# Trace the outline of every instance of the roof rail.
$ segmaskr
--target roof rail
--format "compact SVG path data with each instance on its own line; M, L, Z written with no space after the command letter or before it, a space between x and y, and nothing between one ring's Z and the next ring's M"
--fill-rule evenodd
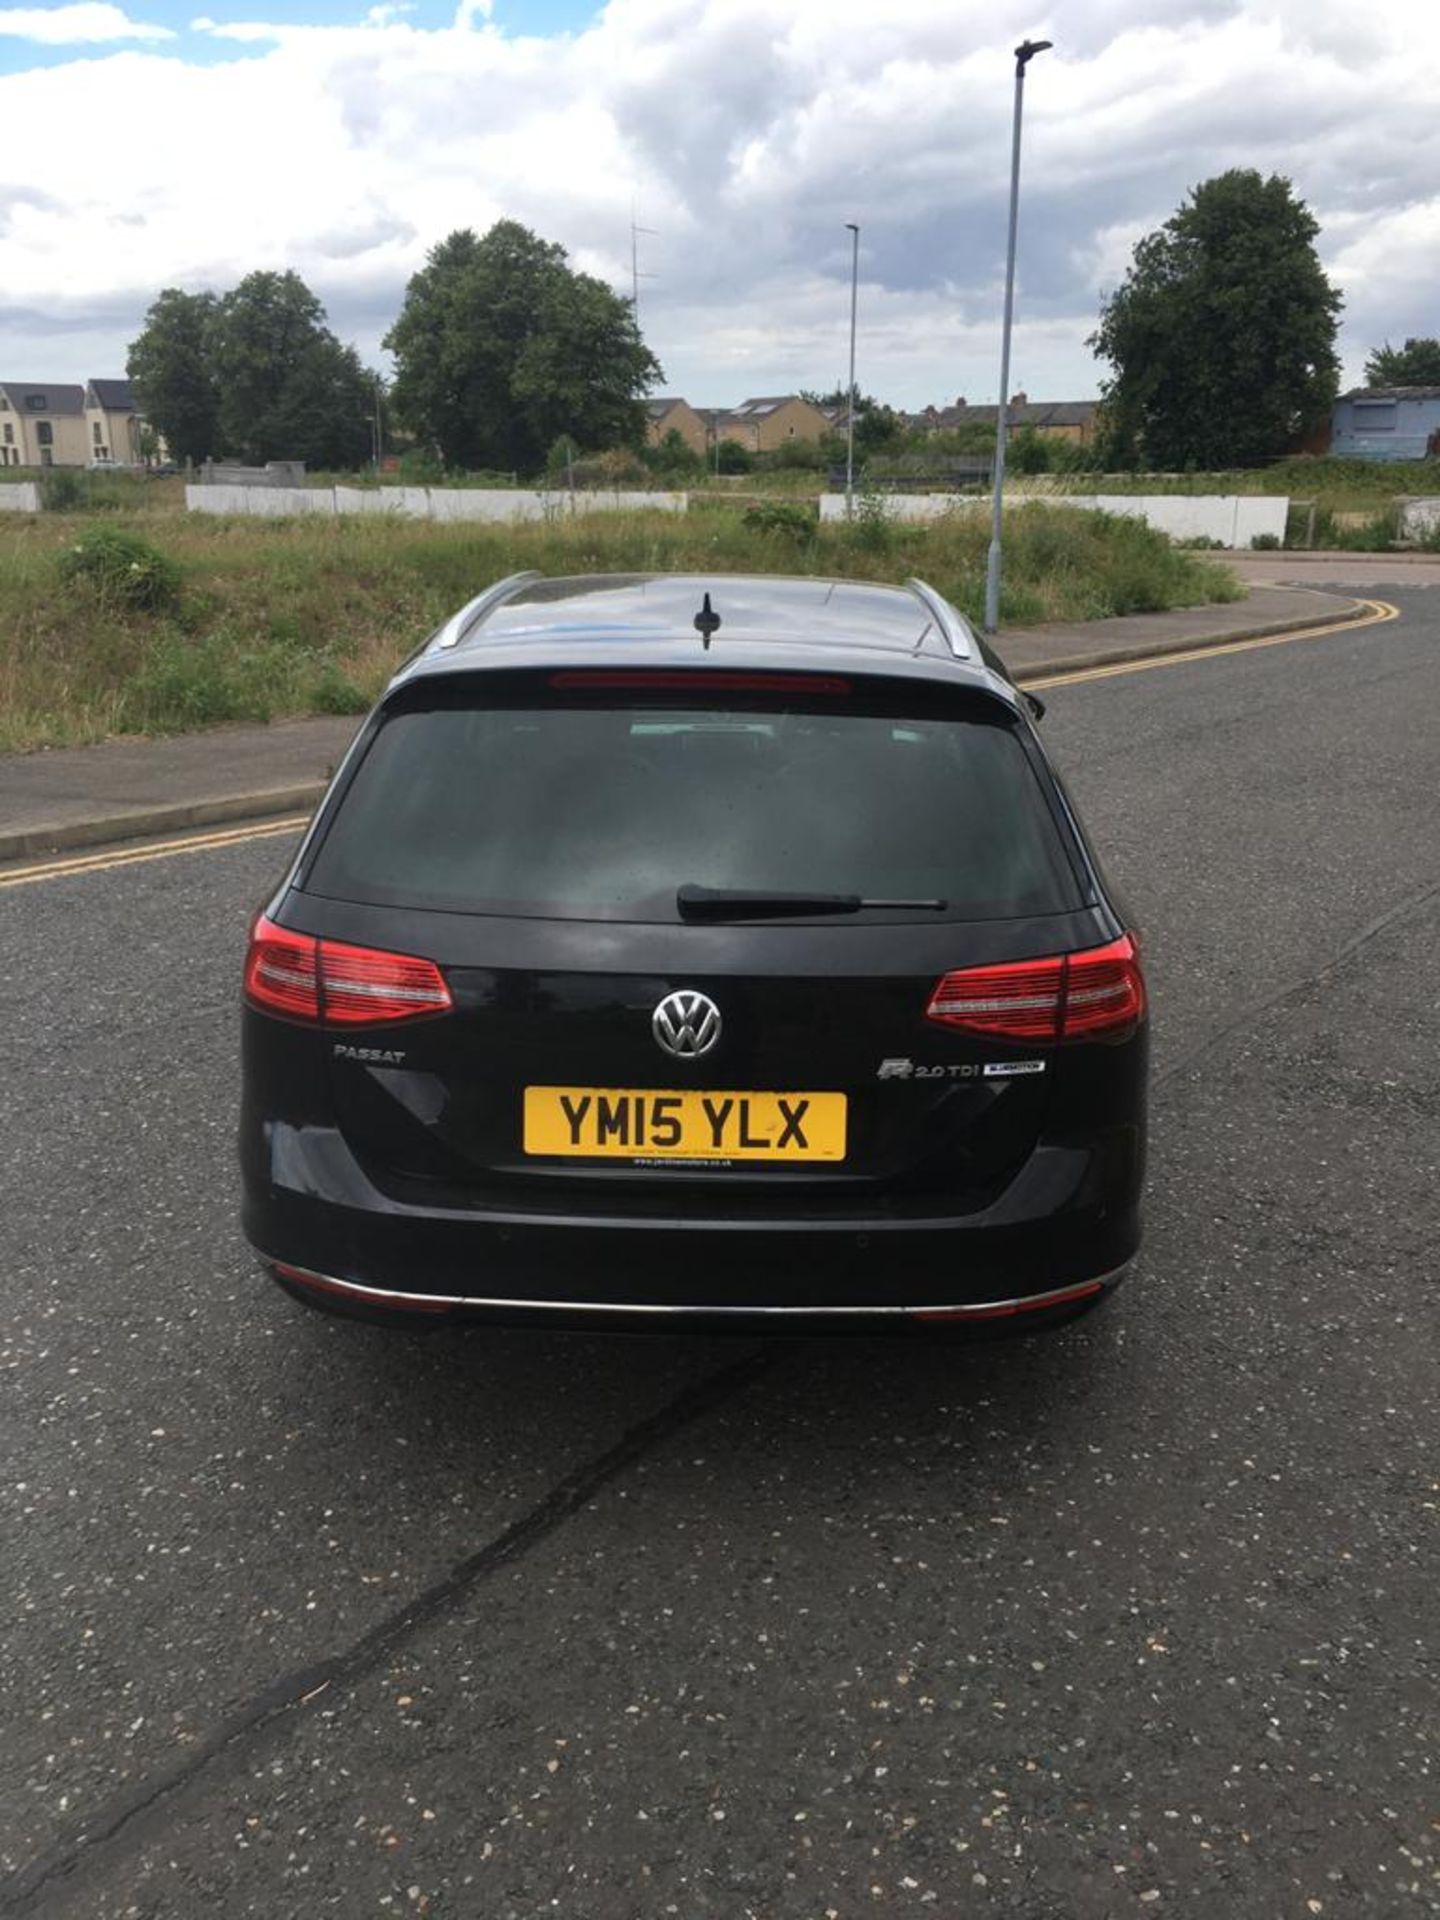
M426 648L426 652L447 650L455 647L494 610L522 588L544 577L540 571L532 569L512 574L491 585L467 603L446 621Z
M906 588L915 595L936 625L954 657L961 659L973 658L972 637L967 623L936 590L917 577L910 577L905 582Z

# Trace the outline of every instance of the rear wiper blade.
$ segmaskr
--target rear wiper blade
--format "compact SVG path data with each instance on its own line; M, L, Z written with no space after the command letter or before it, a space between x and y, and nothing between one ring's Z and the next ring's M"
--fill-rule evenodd
M871 909L894 910L943 911L948 903L940 898L899 899L870 898L856 894L795 892L742 889L715 889L688 883L677 890L677 905L682 915L689 917L732 917L853 913Z

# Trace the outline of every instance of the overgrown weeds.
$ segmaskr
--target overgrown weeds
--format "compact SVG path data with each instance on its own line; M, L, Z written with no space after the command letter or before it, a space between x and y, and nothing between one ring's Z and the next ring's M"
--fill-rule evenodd
M130 521L17 516L0 524L0 749L92 740L116 732L162 732L314 712L361 711L416 642L488 581L526 566L550 573L689 571L707 575L750 570L893 581L918 572L974 619L982 614L988 521L983 511L962 510L920 529L887 521L818 525L807 508L805 539L788 527L746 525L742 510L719 500L684 517L652 512L581 516L511 528L364 517L286 521L222 520L206 516ZM1237 597L1242 590L1223 566L1177 549L1138 519L1037 504L1007 513L1002 624L1084 619ZM58 580L57 561L80 548L88 558Z
M57 570L61 579L85 588L102 607L146 610L152 612L172 609L179 601L180 573L175 564L146 537L121 527L103 525L88 529L58 555Z

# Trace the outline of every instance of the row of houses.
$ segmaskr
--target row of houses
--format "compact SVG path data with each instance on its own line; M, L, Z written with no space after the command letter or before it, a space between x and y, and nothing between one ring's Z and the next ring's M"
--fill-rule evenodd
M752 452L772 452L791 442L815 442L834 428L833 414L843 415L843 409L821 410L797 395L754 397L737 406L695 407L681 397L660 397L646 401L649 441L657 446L674 431L691 451L701 456L720 442L734 441Z
M658 445L674 430L692 451L702 455L721 441L733 440L753 452L774 452L790 442L815 442L829 432L845 432L848 411L844 406L818 407L794 394L750 398L737 407L698 407L679 397L660 397L647 401L649 441ZM1096 401L1032 402L1024 392L1014 395L1007 414L1012 431L1027 428L1040 434L1084 443L1094 431L1099 406ZM973 426L996 427L998 405L971 405L962 397L952 405L901 416L907 428L923 433L938 433Z
M45 467L132 466L144 464L142 437L145 423L127 379L93 379L82 385L0 381L0 467Z

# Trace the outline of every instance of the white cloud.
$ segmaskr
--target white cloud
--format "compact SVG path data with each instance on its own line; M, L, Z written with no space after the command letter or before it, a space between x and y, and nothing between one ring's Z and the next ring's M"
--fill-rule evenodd
M174 39L171 30L159 25L131 20L120 7L101 0L78 0L74 3L51 8L0 8L0 36L13 37L53 46L103 43L127 40L154 41Z
M1440 119L1440 39L1428 25L1433 0L1393 0L1350 35L1348 0L1080 0L1037 16L1029 0L613 0L586 31L548 39L514 35L466 0L447 27L423 30L382 0L352 26L196 21L238 54L198 66L130 51L0 78L0 115L10 156L0 202L7 357L18 373L63 378L118 370L147 301L165 284L226 286L254 266L295 266L326 300L337 328L373 354L427 248L451 229L513 215L569 248L576 262L628 291L631 206L656 236L642 240L641 316L673 390L705 402L835 380L843 366L848 324L849 219L861 222L861 381L898 402L994 397L1014 45L1025 32L1057 40L1027 83L1016 386L1053 398L1094 391L1098 370L1085 345L1101 291L1117 284L1139 235L1165 218L1197 181L1233 165L1287 173L1322 221L1322 251L1347 296L1346 354L1352 373L1377 341L1434 330L1440 306ZM98 169L82 145L49 137L55 124L110 125L117 97L125 101L125 132Z

